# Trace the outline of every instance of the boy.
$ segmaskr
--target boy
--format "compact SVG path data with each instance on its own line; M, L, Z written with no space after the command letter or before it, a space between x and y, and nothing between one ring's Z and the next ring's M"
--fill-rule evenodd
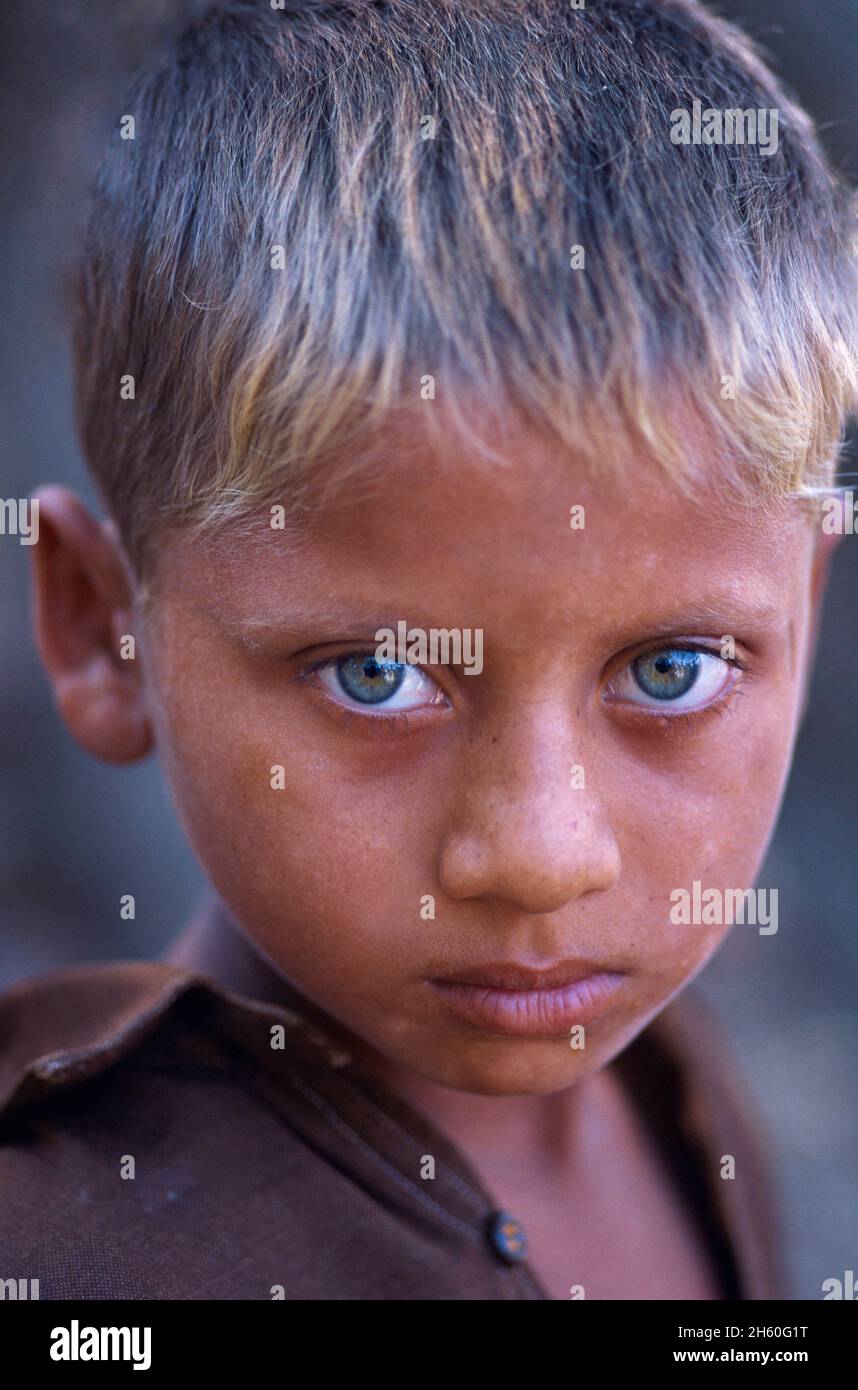
M42 1298L723 1299L777 1296L779 1266L760 1141L716 1029L686 987L724 939L731 915L711 908L752 884L774 824L800 716L827 559L814 499L831 485L843 419L855 401L856 319L850 214L803 117L736 34L686 0L481 0L297 2L216 6L134 90L98 184L75 335L80 435L110 518L100 523L64 488L43 489L35 555L38 641L65 723L89 753L120 764L159 750L180 816L217 895L160 962L95 964L16 986L3 999L2 1180L6 1263L39 1278ZM708 909L684 919L676 904L702 888Z

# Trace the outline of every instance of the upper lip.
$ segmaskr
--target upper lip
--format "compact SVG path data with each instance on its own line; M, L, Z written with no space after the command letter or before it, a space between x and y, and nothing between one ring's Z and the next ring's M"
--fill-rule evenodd
M436 977L441 983L460 983L514 991L557 988L579 982L596 974L615 973L604 965L581 959L569 959L546 966L534 967L513 962L495 962L463 969L456 972L447 972Z

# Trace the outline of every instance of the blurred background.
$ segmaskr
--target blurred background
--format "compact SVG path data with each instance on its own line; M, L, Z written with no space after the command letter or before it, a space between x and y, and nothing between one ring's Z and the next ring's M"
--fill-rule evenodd
M844 538L836 557L811 699L778 829L759 883L779 887L779 932L768 939L738 926L700 983L731 1037L740 1067L756 1097L771 1139L788 1239L788 1274L795 1298L820 1298L822 1281L858 1267L858 861L853 851L858 799L858 631L855 620L858 535ZM4 212L0 238L3 320L0 330L0 497L25 497L42 482L62 481L92 498L73 433L67 319L71 272L84 220L88 187L128 79L191 10L191 0L27 0L26 6L4 6L0 26L0 190ZM126 771L102 766L78 750L59 723L29 635L29 549L0 536L0 986L65 964L101 958L156 956L191 911L203 888L202 877L182 839L155 761ZM857 0L727 0L713 8L742 24L814 117L832 159L853 184L858 176ZM119 898L126 892L136 896L136 921L119 920ZM843 468L858 470L854 447Z

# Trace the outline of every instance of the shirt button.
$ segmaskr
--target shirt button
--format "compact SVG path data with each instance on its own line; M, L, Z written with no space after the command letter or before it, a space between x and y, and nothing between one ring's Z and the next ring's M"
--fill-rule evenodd
M506 1211L500 1211L492 1214L489 1221L489 1239L495 1251L504 1262L512 1264L524 1259L526 1255L526 1239L520 1223Z

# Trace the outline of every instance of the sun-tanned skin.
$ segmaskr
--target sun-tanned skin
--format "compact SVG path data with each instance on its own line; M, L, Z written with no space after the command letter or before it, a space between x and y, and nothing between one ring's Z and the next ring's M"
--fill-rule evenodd
M589 1297L717 1297L717 1288L688 1217L650 1150L609 1063L710 958L727 928L670 924L670 891L698 880L724 889L752 884L781 798L801 708L828 551L805 511L738 508L716 476L693 504L642 457L617 484L588 476L570 453L512 425L504 440L509 466L492 468L465 459L442 471L429 451L406 469L387 464L380 493L331 503L296 543L266 524L202 544L182 534L163 539L156 597L145 621L136 610L114 532L62 489L43 490L36 562L39 641L66 723L85 748L112 761L134 760L156 745L194 850L245 935L243 987L273 995L281 973L338 1023L363 1061L456 1141L490 1188L528 1230L531 1265L553 1298L582 1283ZM543 966L574 957L623 974L622 986L587 1028L585 1048L571 1048L568 1035L510 1037L484 1030L456 1016L428 981L499 960ZM426 667L425 703L402 719L346 708L309 668L326 658L373 650L375 632L405 619L411 627L483 628L485 669L475 677L448 667ZM697 714L663 714L632 702L627 663L653 646L699 645L716 661L727 634L744 669L711 667L727 690ZM117 656L119 635L136 634L136 660ZM569 529L571 505L584 504L585 529ZM435 896L435 920L420 916L424 895ZM285 768L285 788L272 789L271 768ZM584 768L584 788L569 785L572 765Z

